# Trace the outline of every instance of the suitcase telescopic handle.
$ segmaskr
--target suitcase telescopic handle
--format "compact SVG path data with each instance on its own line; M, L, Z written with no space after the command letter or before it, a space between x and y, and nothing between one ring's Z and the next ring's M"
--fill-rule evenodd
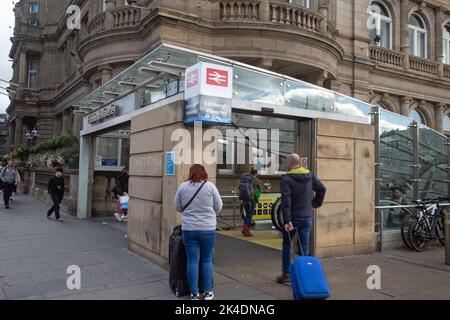
M297 243L302 257L304 254L303 250L299 233L297 228L293 228L295 229L293 231L295 232L294 237L291 236L291 232L288 232L286 231L291 244L291 261L294 261L296 255L294 251L294 241L292 241L296 238L297 239Z

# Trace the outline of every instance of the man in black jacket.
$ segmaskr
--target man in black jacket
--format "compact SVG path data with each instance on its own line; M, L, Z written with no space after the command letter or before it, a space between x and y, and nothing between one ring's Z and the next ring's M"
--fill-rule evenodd
M64 194L64 186L63 169L59 167L56 170L55 176L50 179L48 185L48 191L53 201L53 205L47 213L47 218L50 219L53 212L55 212L55 217L57 221L64 221L60 216L60 204L62 201Z
M289 272L291 243L288 234L297 229L301 241L301 245L304 255L309 255L309 240L313 222L314 209L318 208L321 206L325 196L326 188L315 175L305 168L301 167L301 160L299 154L292 154L287 158L287 163L289 172L283 176L281 182L282 204L282 212L285 225L283 232L282 275L276 279L280 283L290 282Z

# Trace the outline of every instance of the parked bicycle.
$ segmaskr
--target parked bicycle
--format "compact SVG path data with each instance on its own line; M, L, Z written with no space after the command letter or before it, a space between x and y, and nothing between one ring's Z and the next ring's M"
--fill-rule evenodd
M445 223L444 225L445 217L444 208L439 204L444 201L448 201L448 198L442 198L440 197L436 199L417 200L415 202L417 206L413 213L405 218L406 220L401 224L405 227L402 230L402 237L404 230L408 229L408 244L405 242L409 247L417 251L423 251L428 243L438 241L443 245L445 245Z

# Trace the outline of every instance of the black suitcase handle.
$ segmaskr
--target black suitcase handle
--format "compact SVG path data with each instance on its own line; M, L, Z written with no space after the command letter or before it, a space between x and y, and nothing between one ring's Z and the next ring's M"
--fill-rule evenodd
M304 256L304 254L303 250L299 233L297 228L294 228L294 230L290 232L286 231L291 244L291 262L293 262L294 261L297 254L294 251L294 241L295 237L297 238L297 242L301 256ZM291 232L295 232L294 235L295 236L291 236Z

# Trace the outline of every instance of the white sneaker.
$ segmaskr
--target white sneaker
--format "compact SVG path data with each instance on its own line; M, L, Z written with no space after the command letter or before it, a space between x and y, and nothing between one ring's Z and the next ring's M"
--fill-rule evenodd
M213 300L214 298L214 294L211 290L211 292L208 292L204 293L204 300Z

